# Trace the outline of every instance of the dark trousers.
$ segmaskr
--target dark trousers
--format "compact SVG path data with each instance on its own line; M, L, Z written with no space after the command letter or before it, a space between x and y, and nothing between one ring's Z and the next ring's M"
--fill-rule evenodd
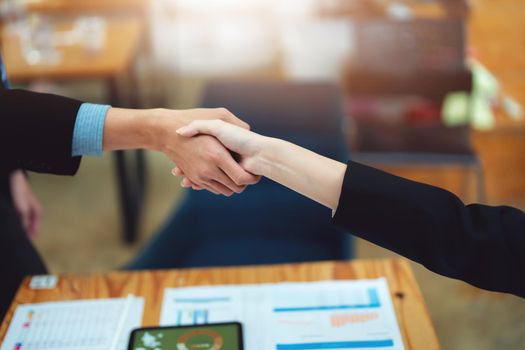
M2 320L21 282L26 275L42 274L46 274L47 271L42 259L29 240L20 223L17 213L9 200L4 196L0 194L0 299L0 318Z

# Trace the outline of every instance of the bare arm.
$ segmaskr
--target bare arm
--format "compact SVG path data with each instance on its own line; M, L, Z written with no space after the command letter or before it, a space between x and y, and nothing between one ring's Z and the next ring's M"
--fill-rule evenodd
M338 226L360 237L424 265L431 270L440 274L465 281L479 287L495 291L502 291L525 297L525 282L523 278L525 267L525 214L519 209L506 206L495 207L477 204L466 205L455 195L445 190L405 179L356 163L350 162L346 165L328 159L284 141L267 138L218 121L198 121L178 131L188 136L204 133L218 137L225 146L241 154L244 158L241 163L248 171L269 177L333 209L337 209L333 222Z
M225 147L213 137L204 135L189 139L178 135L175 131L179 128L195 120L214 119L220 119L247 129L249 128L248 124L244 123L224 108L208 109L175 110L159 109L140 110L112 108L108 112L104 125L103 144L104 151L144 148L163 152L176 164L193 183L214 193L229 196L243 191L246 185L256 183L259 178L243 170L233 158Z
M241 165L252 174L265 176L334 210L337 208L344 176L346 169L346 165L325 157L293 144L282 140L266 137L218 120L211 121L196 121L185 127L178 130L181 135L189 137L201 134L207 134L216 137L229 149L242 156Z
M270 138L265 138L262 152L261 152L259 161L263 164L266 170L263 175L333 210L337 208L344 176L347 165L318 154L286 141Z

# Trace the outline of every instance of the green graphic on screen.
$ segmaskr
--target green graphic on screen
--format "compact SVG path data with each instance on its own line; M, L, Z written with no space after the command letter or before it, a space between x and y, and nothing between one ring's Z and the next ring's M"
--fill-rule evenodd
M185 328L158 329L140 330L135 332L132 350L240 350L238 326L234 325L219 325L215 326L208 326Z

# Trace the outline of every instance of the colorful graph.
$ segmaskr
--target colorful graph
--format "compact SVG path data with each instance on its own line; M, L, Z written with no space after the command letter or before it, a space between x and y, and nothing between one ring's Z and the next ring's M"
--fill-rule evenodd
M188 310L178 310L177 313L176 321L175 325L179 326L180 325L191 324L196 325L209 323L209 309L200 309L194 310L190 309Z
M335 328L339 328L349 324L354 324L365 323L374 320L378 319L379 314L375 312L368 313L358 313L338 314L334 314L330 316L330 320L331 326Z

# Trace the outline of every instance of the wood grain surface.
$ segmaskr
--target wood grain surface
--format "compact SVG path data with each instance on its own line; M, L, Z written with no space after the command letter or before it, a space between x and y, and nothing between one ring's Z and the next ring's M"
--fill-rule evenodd
M245 267L193 269L165 270L132 272L114 272L102 274L61 275L55 289L47 290L30 290L28 277L24 280L0 328L0 340L4 338L10 321L17 306L21 304L54 301L115 297L124 297L131 293L145 298L143 326L158 326L162 301L165 288L202 285L245 284L280 282L297 282L348 279L361 279L385 277L388 283L406 350L422 349L429 350L441 348L416 281L409 265L405 260L396 259L388 260L356 260L349 262L327 262Z

